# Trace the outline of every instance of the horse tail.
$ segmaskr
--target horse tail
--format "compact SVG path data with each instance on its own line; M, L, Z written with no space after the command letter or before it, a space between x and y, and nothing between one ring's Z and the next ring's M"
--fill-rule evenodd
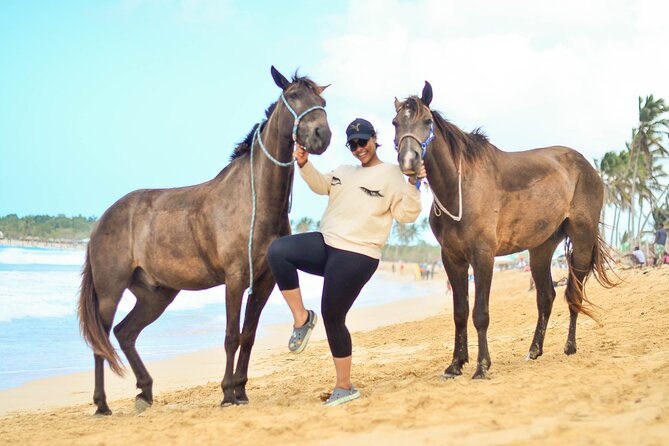
M569 269L569 276L565 293L565 297L571 309L581 313L600 323L594 312L595 304L590 301L587 297L585 289L585 284L591 273L601 285L606 288L612 288L616 286L620 283L619 277L615 273L612 268L615 263L609 246L602 237L598 230L597 232L589 266L584 270L577 269L572 263L572 259L573 249L571 245L571 240L567 237L565 245L566 257Z
M89 251L87 250L84 266L82 272L82 280L80 288L80 296L78 310L81 333L86 343L90 346L94 353L101 356L108 361L111 370L119 376L123 376L125 372L118 354L111 344L108 332L103 325L99 310L99 305L98 298L93 280L91 264L89 258Z

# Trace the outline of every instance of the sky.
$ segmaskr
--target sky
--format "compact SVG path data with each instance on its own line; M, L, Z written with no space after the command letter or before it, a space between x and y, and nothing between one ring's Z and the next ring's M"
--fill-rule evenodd
M32 1L0 2L0 215L55 214L97 216L125 194L136 189L187 186L209 180L227 165L232 151L280 94L269 73L272 64L287 77L296 70L322 84L332 84L324 94L333 139L325 155L310 158L321 171L356 162L344 146L346 125L357 116L368 119L379 129L380 158L394 163L393 99L420 93L426 79L433 85L433 107L466 132L480 126L499 149L514 151L559 144L573 147L592 161L610 150L622 151L638 119L638 97L652 94L669 100L669 60L667 56L669 3L660 1L537 1L366 0L314 2L297 0L290 2L211 0ZM298 176L295 182L291 220L307 216L319 221L327 199L312 193ZM423 191L425 217L432 197Z

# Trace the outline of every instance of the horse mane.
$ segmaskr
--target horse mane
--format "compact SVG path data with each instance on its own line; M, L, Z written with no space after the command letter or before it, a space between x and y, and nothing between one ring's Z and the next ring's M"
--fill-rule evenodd
M265 119L260 122L255 124L242 141L237 144L230 157L230 162L236 159L249 152L251 148L253 141L253 136L257 128L260 127L260 132L265 124L266 124L277 105L277 100L267 107L265 111Z
M260 130L261 132L263 127L270 118L277 105L278 101L274 101L265 111L265 120L255 124L246 136L234 149L230 157L230 162L249 152L253 141L253 136L256 130L260 126ZM310 88L319 93L321 88L308 77L299 77L297 70L293 75L291 83L303 87Z
M464 131L443 117L439 111L430 109L435 124L437 129L442 135L448 144L449 148L454 159L460 159L462 156L468 163L475 163L479 161L494 150L494 146L489 141L487 136L480 127L475 128L472 132L468 133ZM416 96L411 96L405 101L405 105L415 111L419 110L422 103L421 99Z

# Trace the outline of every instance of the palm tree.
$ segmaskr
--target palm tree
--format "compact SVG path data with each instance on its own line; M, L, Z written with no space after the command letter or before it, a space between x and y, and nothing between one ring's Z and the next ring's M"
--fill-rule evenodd
M604 222L606 210L608 206L613 207L614 212L612 229L609 241L612 245L616 246L618 242L618 224L623 210L629 209L631 182L631 176L627 171L629 152L625 151L618 153L611 151L605 154L601 161L595 160L595 165L604 184L604 205L602 209L601 221Z
M651 173L657 159L669 155L669 153L663 144L663 137L669 133L669 119L661 117L669 111L669 107L662 98L655 99L653 95L649 95L644 99L638 97L639 119L639 126L633 131L631 143L627 146L630 152L629 159L631 163L627 170L632 172L632 187L630 205L630 211L628 219L628 234L634 234L635 200L640 181L639 169L641 163L647 173ZM638 228L639 234L642 228Z
M308 232L312 230L316 227L314 220L308 217L302 217L294 226L294 232L297 233L301 233Z
M399 246L408 246L418 237L419 233L419 227L415 224L411 224L395 222L393 228L393 234L397 239Z

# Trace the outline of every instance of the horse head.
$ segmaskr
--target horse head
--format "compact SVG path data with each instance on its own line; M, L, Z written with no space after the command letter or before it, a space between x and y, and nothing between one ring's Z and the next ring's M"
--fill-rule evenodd
M322 154L327 148L331 139L331 133L324 108L326 103L320 94L328 87L318 85L308 78L294 76L291 82L279 72L273 65L270 72L277 86L282 89L282 100L277 103L277 109L281 136L288 136L301 145L309 152L313 154Z
M392 122L395 128L395 147L398 154L398 161L400 168L404 174L411 175L418 172L420 161L425 155L428 146L434 137L434 125L432 113L429 107L432 97L432 86L426 81L420 98L413 96L402 102L395 98L396 115Z

